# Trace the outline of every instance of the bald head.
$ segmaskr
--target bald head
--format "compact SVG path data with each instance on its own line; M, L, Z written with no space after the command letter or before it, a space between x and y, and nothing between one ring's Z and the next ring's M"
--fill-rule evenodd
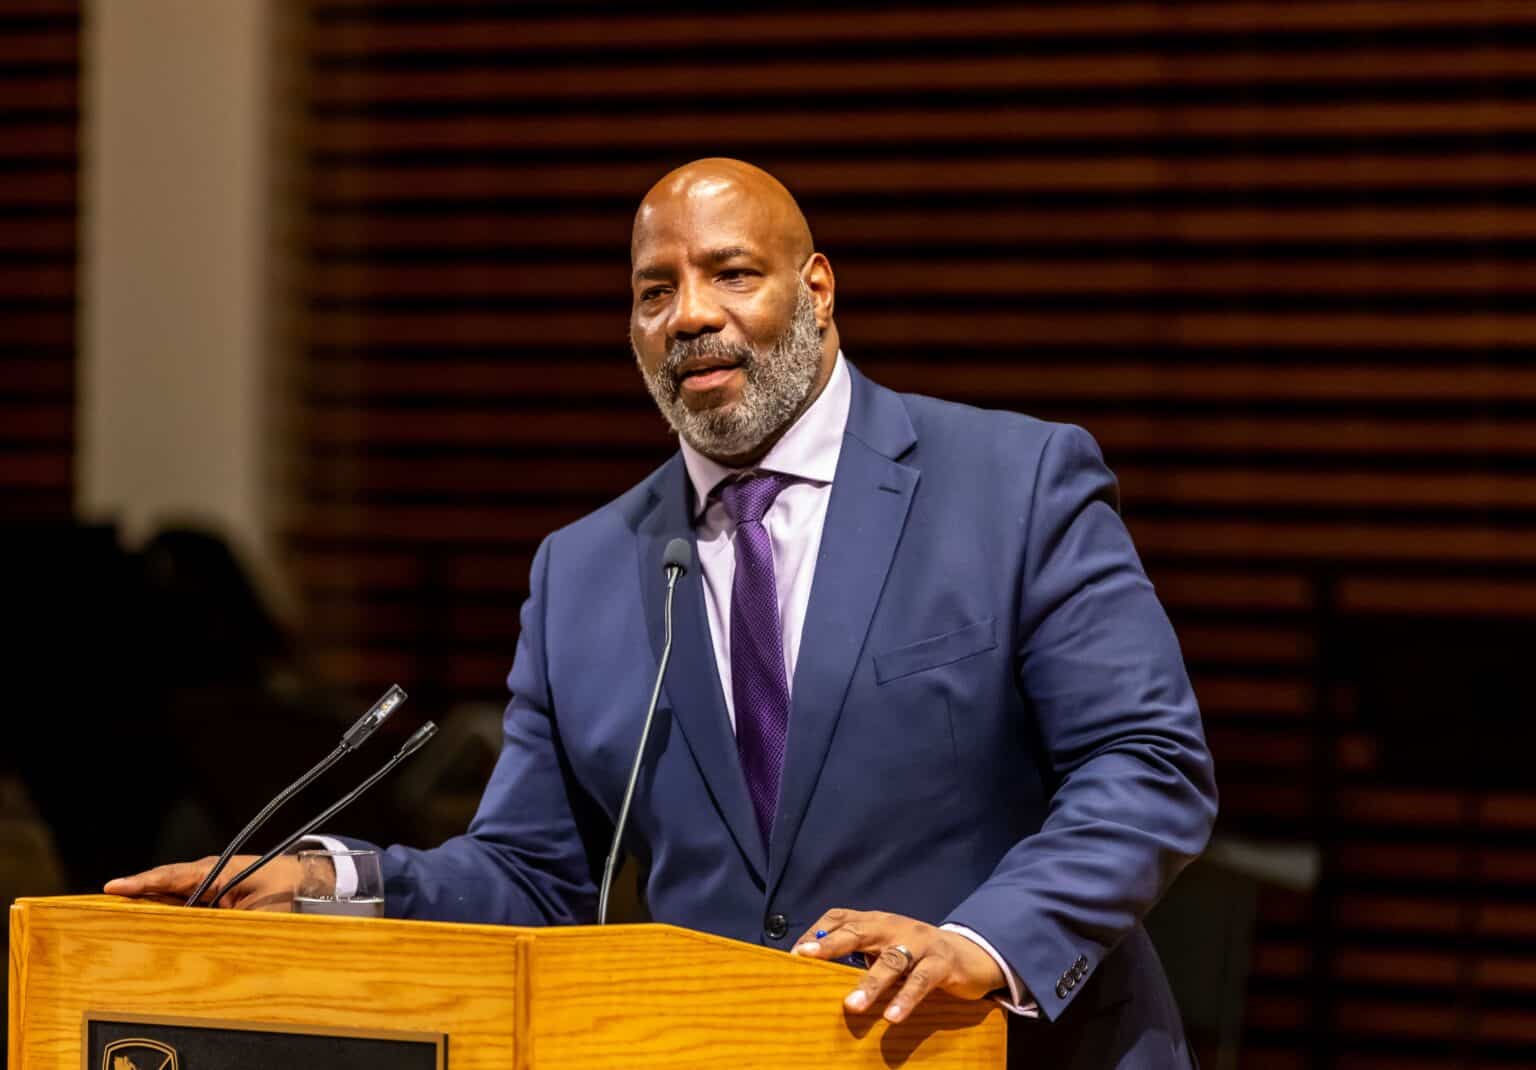
M695 161L670 172L649 190L636 213L631 242L632 276L631 342L645 380L670 424L699 451L735 467L761 457L823 389L835 363L839 339L832 318L835 283L827 258L814 250L809 226L794 199L779 181L761 169L738 160L714 158Z
M675 218L695 216L702 211L723 210L735 213L760 241L771 245L798 267L813 254L814 246L809 226L793 196L773 175L751 164L730 158L705 158L683 165L664 176L647 193L636 214L632 235L632 261L643 236Z

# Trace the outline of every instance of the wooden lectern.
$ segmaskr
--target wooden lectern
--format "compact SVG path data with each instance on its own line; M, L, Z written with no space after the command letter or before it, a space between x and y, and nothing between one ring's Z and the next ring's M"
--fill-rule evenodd
M665 925L543 929L189 909L97 896L21 899L10 910L9 1070L82 1070L90 1021L100 1018L302 1034L313 1032L373 1037L426 1036L441 1038L439 1064L459 1070L730 1067L1003 1067L1004 1014L992 1004L932 996L903 1024L892 1027L877 1015L846 1016L840 1003L858 975L851 969ZM145 1067L142 1058L107 1065Z

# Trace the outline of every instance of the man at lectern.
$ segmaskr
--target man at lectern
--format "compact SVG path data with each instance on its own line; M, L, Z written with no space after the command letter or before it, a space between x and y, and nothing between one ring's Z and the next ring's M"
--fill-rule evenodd
M530 925L592 922L598 893L591 859L601 857L621 802L663 641L664 549L683 538L695 561L675 587L675 647L625 835L652 918L823 958L866 952L872 963L847 1006L900 1021L931 990L1002 1001L1012 1012L1009 1051L1032 1067L1182 1067L1190 1064L1176 1008L1141 920L1182 868L1204 848L1217 806L1212 764L1177 642L1117 513L1117 487L1092 438L1079 428L893 392L866 379L842 353L834 315L834 275L790 193L767 173L737 161L708 158L665 175L641 202L633 228L631 341L645 383L680 440L678 454L622 497L546 539L535 557L513 666L502 753L469 832L428 851L392 846L383 856L391 915ZM159 868L106 886L120 894L190 893L208 862ZM244 886L243 904L287 894L293 870L278 864Z

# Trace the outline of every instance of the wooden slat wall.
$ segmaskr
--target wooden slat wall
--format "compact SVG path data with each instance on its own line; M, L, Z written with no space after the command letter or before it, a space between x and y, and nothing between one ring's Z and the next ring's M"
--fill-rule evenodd
M670 449L625 349L628 224L638 196L668 167L702 154L740 155L770 168L796 190L839 277L839 322L849 356L885 384L1085 424L1122 477L1127 516L1186 647L1217 755L1228 831L1322 844L1327 878L1316 897L1265 894L1242 1066L1452 1067L1536 1065L1535 792L1464 766L1428 781L1390 762L1378 722L1360 711L1341 648L1395 620L1522 624L1536 608L1536 186L1536 5L1490 0L856 6L788 3L739 17L691 2L638 12L587 3L512 6L316 0L310 3L306 321L295 398L302 430L289 543L314 647L335 677L368 693L397 678L431 702L496 697L514 646L517 610L536 540L633 483ZM1455 709L1437 729L1451 735L1477 711Z
M79 59L79 0L9 0L0 6L0 516L68 517L73 503L78 65Z

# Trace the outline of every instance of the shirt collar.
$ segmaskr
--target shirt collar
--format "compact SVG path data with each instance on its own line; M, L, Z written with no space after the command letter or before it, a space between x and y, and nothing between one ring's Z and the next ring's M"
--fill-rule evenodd
M843 355L839 349L829 380L819 396L799 417L752 470L767 470L792 476L799 480L829 485L833 480L849 415L851 400L851 380ZM708 507L710 494L720 482L742 470L729 468L707 457L680 439L680 448L695 495L694 518L701 516Z

